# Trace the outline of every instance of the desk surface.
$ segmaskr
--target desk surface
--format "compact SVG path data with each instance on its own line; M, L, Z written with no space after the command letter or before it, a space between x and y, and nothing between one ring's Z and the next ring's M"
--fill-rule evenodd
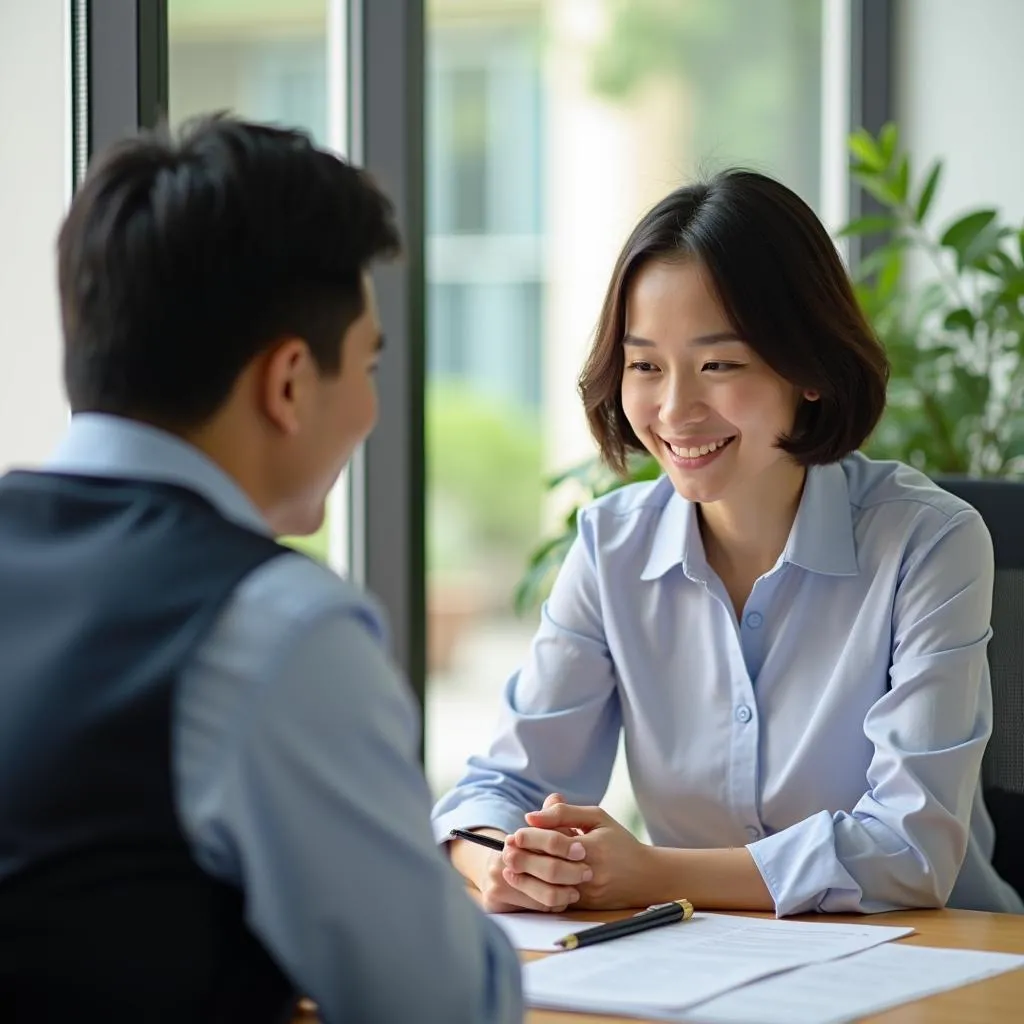
M945 910L907 911L875 915L812 915L792 920L802 920L902 926L916 928L915 934L896 941L926 946L973 949L1024 954L1024 916ZM998 1024L1024 1017L1024 973L1023 969L900 1006L863 1020L872 1024ZM527 1024L624 1024L629 1018L534 1010L526 1016ZM539 959L546 954L524 953L523 960ZM597 917L606 920L613 916L578 914L581 919Z
M812 915L794 920L860 923L914 927L915 934L896 941L927 946L971 949L1024 954L1024 916L945 910L907 911L875 915ZM1024 1017L1024 973L1023 969L900 1006L881 1014L864 1018L862 1024L1000 1024ZM625 1024L630 1018L534 1010L527 1012L526 1024ZM611 919L627 914L573 913L579 921ZM314 1024L317 1020L315 1012L309 1007L295 1017L295 1024ZM524 961L542 958L545 953L522 953ZM762 918L770 915L751 914Z

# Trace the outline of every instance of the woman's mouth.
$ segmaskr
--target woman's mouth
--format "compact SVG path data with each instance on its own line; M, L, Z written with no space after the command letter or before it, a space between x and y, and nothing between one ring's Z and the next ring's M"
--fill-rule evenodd
M675 444L659 437L671 462L679 467L690 470L702 468L718 458L724 449L736 439L734 435L697 443L683 443Z

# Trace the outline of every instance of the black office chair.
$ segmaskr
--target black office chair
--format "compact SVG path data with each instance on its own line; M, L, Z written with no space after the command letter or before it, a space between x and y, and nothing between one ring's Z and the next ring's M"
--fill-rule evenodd
M994 704L993 732L983 763L983 786L986 803L996 828L994 867L1024 898L1024 484L1010 481L939 478L937 484L968 502L981 514L992 536L995 560L995 576L992 619L993 636L988 649Z

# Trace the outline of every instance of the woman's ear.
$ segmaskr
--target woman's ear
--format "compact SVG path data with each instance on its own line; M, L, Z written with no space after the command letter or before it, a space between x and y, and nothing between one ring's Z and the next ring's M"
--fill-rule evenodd
M807 389L802 392L802 396L806 401L813 402L820 399L820 394L817 390L811 389Z

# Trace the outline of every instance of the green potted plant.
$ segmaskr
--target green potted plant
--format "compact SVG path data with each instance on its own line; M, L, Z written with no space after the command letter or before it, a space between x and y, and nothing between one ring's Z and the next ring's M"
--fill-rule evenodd
M943 161L935 161L919 180L912 172L910 157L900 149L897 127L889 123L875 136L862 129L849 137L853 178L879 202L882 211L852 220L838 235L876 238L879 244L852 270L858 298L888 353L892 366L887 412L864 450L873 457L903 460L931 475L1020 478L1024 471L1024 228L1007 224L994 208L973 209L936 230L931 223L933 202L941 183ZM575 535L578 507L624 484L656 477L661 470L651 456L637 456L621 478L594 457L547 482L550 489L573 483L579 496L564 520L562 532L538 544L515 591L514 604L520 613L534 607L543 597Z

